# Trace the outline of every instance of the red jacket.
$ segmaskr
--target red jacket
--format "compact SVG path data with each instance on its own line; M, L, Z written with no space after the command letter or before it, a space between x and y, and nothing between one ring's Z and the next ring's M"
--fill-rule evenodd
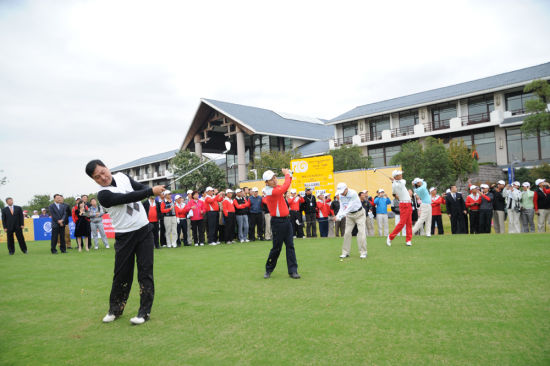
M235 210L235 206L234 204L236 201L232 199L230 199L226 197L222 202L223 212L224 216L228 216L228 213L233 212L234 214Z
M536 190L534 192L533 203L534 201L534 207L535 211L537 211L539 210L538 205L538 194ZM550 194L550 189L542 188L542 190L546 195Z
M155 203L155 206L149 206L148 217L149 222L157 222L158 220L157 207L157 203Z
M316 202L317 208L317 217L320 218L326 218L333 214L331 208L330 210L330 205L323 201L318 201Z
M182 207L179 207L177 203L175 203L175 209L176 217L179 218L186 218L187 212L185 212L186 205L184 204L182 204Z
M219 207L218 202L221 202L224 198L220 195L213 196L205 195L204 200L206 208L206 212L213 211L215 211L219 212Z
M191 210L193 212L193 216L191 217L191 221L195 221L202 220L205 212L205 205L203 201L199 200L195 201L196 200L191 199L187 204L184 209L184 213L187 215Z
M290 174L285 175L285 180L282 185L278 185L270 190L270 187L266 187L266 194L261 202L265 202L268 208L269 212L272 217L287 217L289 214L289 210L287 204L284 199L283 194L287 191L291 184L292 178Z
M290 208L291 211L300 211L300 206L303 202L304 204L304 198L298 195L297 194L294 198L290 197L289 197L288 201Z
M240 209L244 209L248 207L250 207L250 202L248 198L246 197L242 197L245 199L245 203L240 205L236 199L233 199L233 203L235 207L235 208Z
M481 198L483 197L486 201L491 201L490 197L487 196L481 193L479 193L478 197L476 200L471 194L467 196L465 204L467 208L468 208L472 211L478 211L482 201Z
M432 200L432 205L431 203L432 209L432 216L442 215L441 214L441 205L444 204L445 204L445 200L443 196L436 195L436 196L431 198Z

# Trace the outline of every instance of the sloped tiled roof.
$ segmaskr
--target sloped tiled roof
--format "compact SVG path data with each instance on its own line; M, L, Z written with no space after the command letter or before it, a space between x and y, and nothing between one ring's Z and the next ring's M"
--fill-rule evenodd
M372 115L386 113L391 111L402 110L422 105L427 105L436 102L473 94L486 92L490 90L497 90L509 87L512 85L525 83L537 79L550 79L550 62L547 63L488 77L453 85L426 91L391 99L359 106L329 121L329 123L341 122L361 118Z
M322 120L310 118L305 118L301 120L282 117L293 115L281 114L271 110L209 99L202 99L202 101L211 107L228 116L258 134L271 135L308 140L328 139L334 135L334 127L324 125ZM316 120L319 122L308 122L311 120Z
M322 140L318 141L315 141L307 143L297 148L297 151L302 155L300 156L305 157L328 154L329 150L329 144L328 140Z
M179 150L175 149L177 150L173 150L166 152L157 154L145 157L123 164L111 169L114 172L136 167L158 162L169 160L175 156Z

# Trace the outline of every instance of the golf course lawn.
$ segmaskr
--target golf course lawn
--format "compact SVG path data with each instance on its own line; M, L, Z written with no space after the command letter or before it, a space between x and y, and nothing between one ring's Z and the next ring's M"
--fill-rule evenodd
M113 248L81 253L74 249L67 254L50 255L48 242L30 242L28 255L22 255L16 243L16 254L9 257L5 242L0 245L0 365L500 365L550 365L550 234L490 235L414 237L412 247L405 247L403 237L397 237L389 248L382 237L368 237L368 260L359 260L354 237L351 257L340 261L342 238L296 239L295 244L301 280L288 278L284 251L270 280L263 280L264 266L271 243L265 242L201 247L167 248L155 251L155 278L156 294L150 321L140 326L132 326L128 320L137 314L139 293L136 279L124 315L113 323L104 324L100 321L107 311L114 259Z

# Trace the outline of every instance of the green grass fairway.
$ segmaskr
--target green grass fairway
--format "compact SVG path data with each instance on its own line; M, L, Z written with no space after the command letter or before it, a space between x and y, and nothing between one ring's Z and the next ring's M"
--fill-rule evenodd
M386 247L384 238L368 237L368 260L359 260L354 237L351 258L340 261L341 238L295 241L301 280L289 279L284 251L270 280L263 280L265 259L272 244L263 242L207 247L188 247L155 251L156 296L150 321L141 326L131 326L129 319L137 313L139 297L135 281L124 316L110 325L100 322L107 311L114 262L112 249L52 256L47 242L29 243L29 255L22 255L17 246L16 256L8 256L5 243L0 246L0 365L396 365L550 365L550 234L496 235L492 234L413 238L414 247L405 247L403 237L397 237L392 247Z

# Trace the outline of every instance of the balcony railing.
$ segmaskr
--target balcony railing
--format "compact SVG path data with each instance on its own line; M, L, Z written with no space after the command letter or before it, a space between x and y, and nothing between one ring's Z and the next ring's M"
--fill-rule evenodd
M473 115L463 116L461 118L462 122L462 126L471 125L490 121L490 114L486 112L485 113L471 114Z
M338 147L336 146L348 145L352 144L352 137L343 137L335 139L335 146Z
M450 128L450 119L444 119L446 120L434 121L430 123L424 124L425 128L425 131L428 132L440 130Z
M511 115L517 115L524 114L526 113L524 108L520 108L522 109L517 109L509 111L513 114Z
M397 128L391 130L391 136L392 138L397 137L410 135L414 134L414 126L406 126Z

